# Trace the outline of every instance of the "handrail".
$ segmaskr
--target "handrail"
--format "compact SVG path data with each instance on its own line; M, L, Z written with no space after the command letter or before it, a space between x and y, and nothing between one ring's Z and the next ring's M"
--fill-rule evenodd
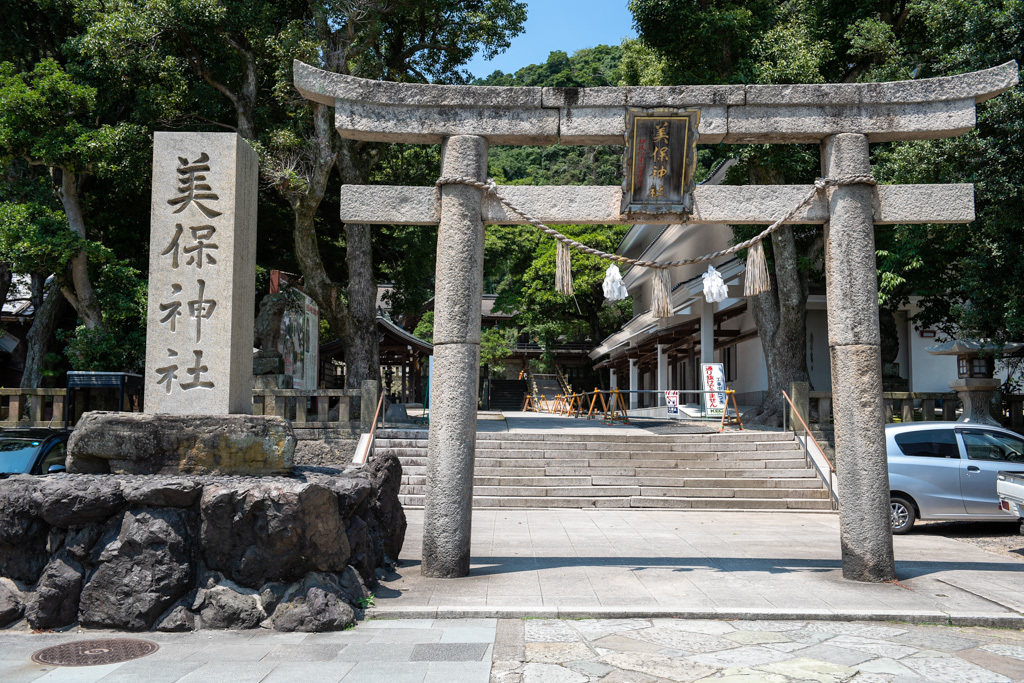
M377 424L377 420L386 394L381 386L380 396L368 436L363 461L356 463L361 465L365 463L374 447L375 431ZM357 445L356 459L359 457L359 449Z
M810 464L827 486L833 510L838 509L838 496L833 480L837 475L833 464L818 443L798 410L786 392L782 390L782 394L791 407L793 412L804 428L806 436L802 442L806 463ZM821 469L816 459L811 456L807 442L808 437L829 468L829 474L826 481L826 475Z
M806 433L811 439L818 451L821 452L832 473L835 473L835 468L833 464L825 454L825 451L820 447L800 413L786 392L782 390L782 395L793 409L793 413L797 416Z
M376 410L374 416L370 431L370 443L372 449L373 440L378 418L386 395L385 391L381 391Z

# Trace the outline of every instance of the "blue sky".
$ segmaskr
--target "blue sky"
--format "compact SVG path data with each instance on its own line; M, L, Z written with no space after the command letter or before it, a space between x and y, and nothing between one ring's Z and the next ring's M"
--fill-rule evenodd
M543 62L551 51L562 50L570 54L577 50L601 44L619 44L624 37L635 37L627 0L529 0L525 31L511 41L511 48L487 62L479 55L468 64L469 71L476 77L485 77L497 69L510 74L529 64Z

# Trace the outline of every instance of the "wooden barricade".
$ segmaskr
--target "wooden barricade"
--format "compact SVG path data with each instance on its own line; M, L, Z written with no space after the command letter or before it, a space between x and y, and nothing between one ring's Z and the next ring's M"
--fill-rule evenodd
M614 424L617 420L625 424L629 424L626 405L621 393L617 388L610 391L610 399L605 416L604 422L607 424Z
M597 408L597 403L600 399L600 413L604 414L608 412L608 407L603 394L598 388L595 388L593 392L586 418L589 419L594 419L598 416L595 413L595 408Z
M722 420L719 431L722 432L728 426L739 426L740 430L744 429L741 421L739 412L735 397L736 391L727 388L724 392L726 396L725 404L722 416ZM735 415L730 417L729 410L729 405L731 399Z

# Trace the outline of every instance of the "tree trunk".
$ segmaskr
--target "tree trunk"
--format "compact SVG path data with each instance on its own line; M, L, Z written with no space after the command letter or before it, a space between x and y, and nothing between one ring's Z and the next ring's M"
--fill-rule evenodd
M376 299L377 289L373 274L372 261L371 226L364 224L346 224L346 261L348 268L349 281L347 290L349 322L346 336L342 338L345 350L346 374L346 387L352 389L359 387L364 380L376 380L379 373L379 349L376 325Z
M40 283L46 279L33 277L33 290L32 297L34 301L41 301L41 305L36 305L33 322L26 336L26 358L20 388L38 388L42 380L44 361L64 306L64 297L55 283L50 286L49 291Z
M360 388L362 380L377 379L379 356L376 326L376 289L372 267L371 227L366 224L346 224L346 260L349 276L347 296L343 297L337 285L328 276L319 252L315 223L316 212L323 198L330 174L338 158L333 131L331 109L324 105L314 103L313 169L306 193L290 197L295 215L294 233L295 253L303 277L305 291L317 302L322 315L328 322L332 331L343 342L346 362L346 388ZM351 142L343 141L340 169L344 182L361 181L353 156Z
M761 406L748 412L742 420L753 425L781 426L785 402L781 394L783 390L788 391L791 382L809 380L806 356L806 305L808 293L807 275L799 270L799 259L793 226L787 224L770 236L773 259L771 277L772 289L749 299L750 307L762 345L766 365L768 384L766 397ZM752 184L780 184L786 181L780 174L753 161L750 166L749 179ZM820 238L812 250L812 257L823 243Z
M87 329L102 327L103 322L101 308L93 289L88 269L88 259L85 247L73 257L69 265L69 275L70 285L60 288L68 301L75 309ZM62 205L70 227L81 239L86 240L85 223L80 201L80 185L82 176L55 167L53 174L57 187L57 193Z

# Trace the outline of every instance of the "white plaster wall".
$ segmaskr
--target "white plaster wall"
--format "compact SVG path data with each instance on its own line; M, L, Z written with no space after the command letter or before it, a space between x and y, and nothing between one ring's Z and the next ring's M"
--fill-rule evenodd
M760 339L754 339L737 344L737 379L731 383L731 388L740 393L763 391L767 389L767 372L762 345Z
M807 362L812 390L817 391L831 391L832 386L831 379L830 353L828 343L828 335L827 314L826 310L808 310L806 326L807 344Z
M918 329L911 323L908 330L908 345L909 389L913 392L949 392L949 383L957 378L956 356L935 356L925 351L925 347L934 345L938 343L938 338L922 338Z
M910 354L909 348L911 333L917 334L917 332L910 329L910 325L908 319L908 312L904 310L895 311L895 318L897 329L897 333L899 344L899 350L895 361L899 366L899 376L909 380L910 372L909 362Z

